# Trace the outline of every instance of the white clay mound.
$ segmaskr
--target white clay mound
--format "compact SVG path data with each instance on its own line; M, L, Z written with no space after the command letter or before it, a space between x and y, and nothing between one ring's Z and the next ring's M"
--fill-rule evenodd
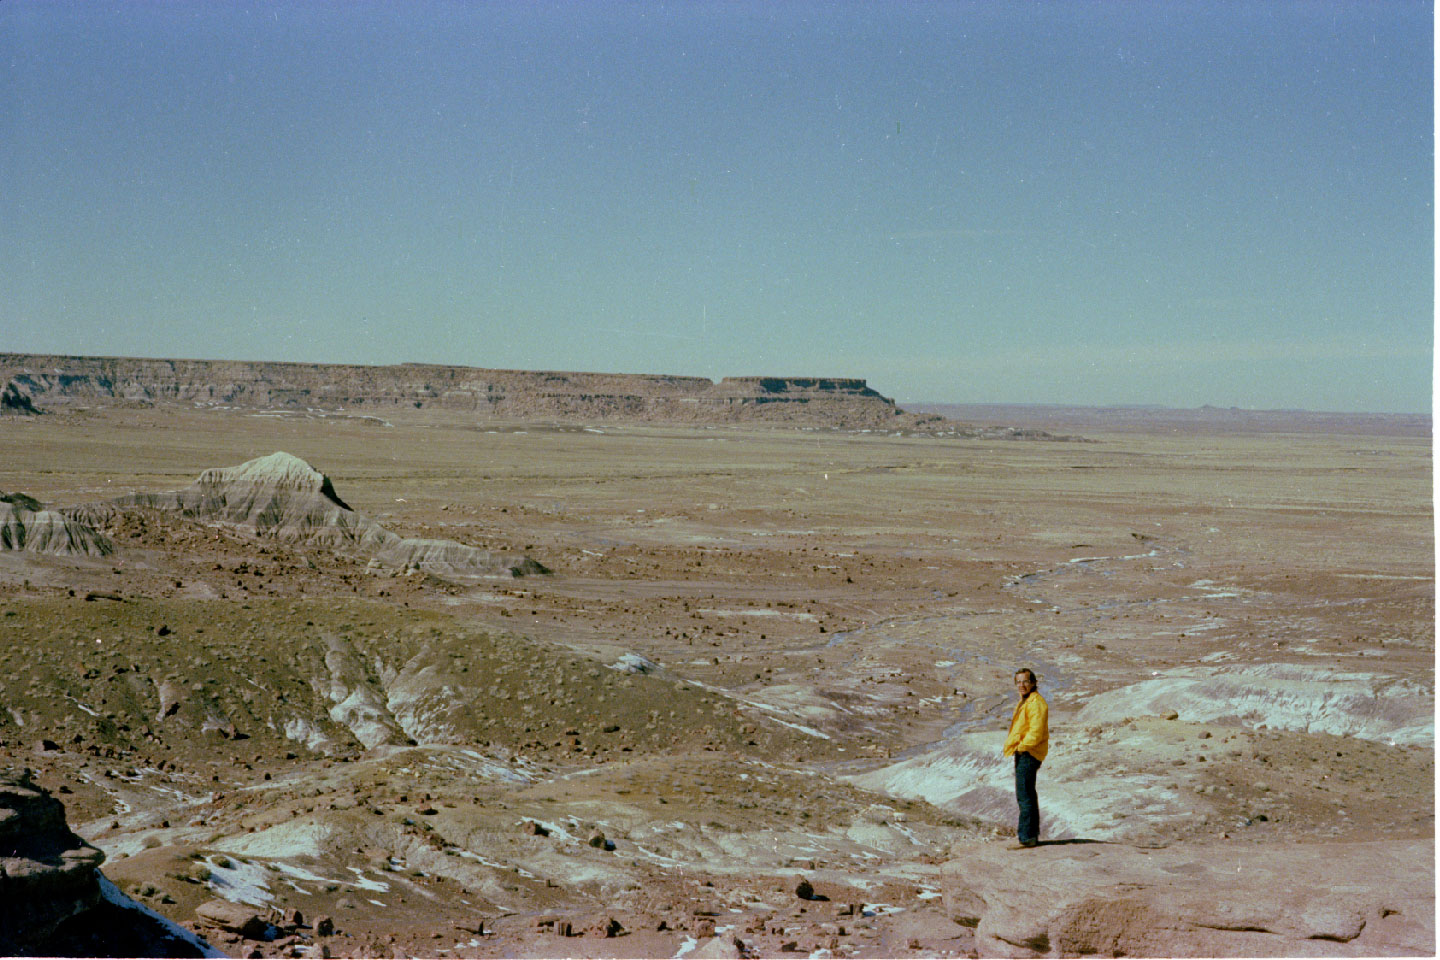
M461 576L515 576L545 572L544 567L525 556L498 554L452 541L402 538L351 508L336 494L330 479L303 460L285 452L277 452L233 467L206 469L189 488L161 493L140 493L67 511L71 518L100 526L129 509L154 509L178 514L190 520L227 525L246 535L288 542L319 543L334 549L366 554L387 565Z
M23 494L13 493L0 493L0 550L19 550L63 556L107 556L113 552L113 546L107 538L87 524L68 518L57 511L47 510L37 501Z

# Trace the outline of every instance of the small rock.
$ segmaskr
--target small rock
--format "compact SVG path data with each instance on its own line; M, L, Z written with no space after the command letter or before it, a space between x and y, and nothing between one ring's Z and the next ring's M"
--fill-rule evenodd
M707 918L700 918L695 921L691 933L697 940L714 937L715 933L715 924L713 919Z
M327 915L323 915L316 918L314 928L316 935L321 936L330 936L334 934L335 928L333 919Z
M806 879L802 878L798 883L795 889L795 893L797 897L803 900L810 900L814 899L814 890L812 884Z
M1179 713L1176 711L1171 711L1164 715L1164 719L1171 721L1178 720L1179 718Z
M522 830L525 834L533 836L548 836L548 831L536 821L530 820L525 820L522 825Z

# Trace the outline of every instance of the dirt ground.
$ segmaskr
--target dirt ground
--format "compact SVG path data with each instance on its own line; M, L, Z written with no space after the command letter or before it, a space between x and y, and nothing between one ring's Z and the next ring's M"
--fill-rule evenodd
M72 827L107 853L106 875L138 900L183 923L213 897L304 915L272 941L215 940L233 955L618 956L935 956L1175 953L1375 955L1434 951L1434 558L1430 439L1409 432L1153 429L1067 422L1086 442L964 440L810 428L465 422L426 412L394 417L115 407L0 420L1 486L58 507L189 485L202 470L285 450L325 472L347 504L397 533L528 555L552 572L508 580L446 578L154 511L131 513L107 531L117 551L101 559L0 552L0 765L27 766L65 801ZM1196 921L1163 943L1125 938L1131 919L1100 911L1079 940L1071 914L1034 933L993 898L1019 856L1065 867L1114 850L1111 866L1075 865L1072 888L1101 876L1162 903L1187 876L1223 907L1235 867L1305 858L1308 882L1276 903L1305 922ZM1032 666L1051 708L1052 749L1039 778L1045 847L1013 853L1013 782L1000 754L1018 666ZM1304 906L1342 888L1360 924ZM1233 882L1236 903L1284 893Z

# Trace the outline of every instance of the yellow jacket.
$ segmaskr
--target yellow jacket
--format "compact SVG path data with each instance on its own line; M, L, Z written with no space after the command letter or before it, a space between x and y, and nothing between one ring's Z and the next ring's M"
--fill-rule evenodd
M1037 691L1033 691L1016 705L1003 753L1006 757L1022 752L1031 754L1037 760L1043 762L1048 752L1048 705Z

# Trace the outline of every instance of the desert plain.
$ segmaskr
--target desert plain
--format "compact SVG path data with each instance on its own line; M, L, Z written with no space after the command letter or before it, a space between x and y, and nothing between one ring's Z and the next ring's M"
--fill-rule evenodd
M1038 426L1061 439L972 439L810 425L480 420L437 409L368 414L117 403L0 419L0 488L60 508L186 488L204 471L285 452L324 474L345 504L401 537L450 540L543 565L525 576L445 575L158 508L112 516L105 557L0 551L0 766L25 767L65 804L70 826L107 855L102 871L121 890L236 956L1368 956L1434 954L1434 544L1429 420L1275 417L1259 422L1052 410ZM1001 752L1018 666L1033 667L1051 710L1051 752L1039 775L1043 845L1015 852L1013 778ZM196 924L196 907L218 899L247 906L275 924L258 940Z

